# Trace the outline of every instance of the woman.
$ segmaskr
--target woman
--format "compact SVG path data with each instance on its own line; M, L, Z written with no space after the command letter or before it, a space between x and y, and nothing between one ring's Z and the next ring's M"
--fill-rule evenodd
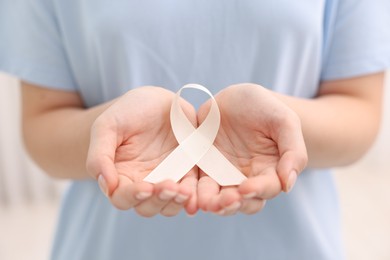
M0 44L0 69L22 78L24 136L27 150L50 176L75 179L64 200L51 259L343 259L337 196L332 178L327 168L352 163L362 156L374 140L379 125L383 76L383 72L390 64L390 32L386 24L390 23L390 2L383 0L316 1L293 3L289 1L153 1L97 1L21 0L2 2L0 32L3 40ZM168 180L154 185L141 180L178 145L172 133L168 114L174 94L183 84L195 82L206 86L214 93L221 113L221 126L214 145L249 178L239 186L222 187L195 166L178 184ZM196 128L205 119L209 104L197 96L192 95L181 105L189 119ZM194 218L182 213L182 207ZM191 104L200 108L197 113Z

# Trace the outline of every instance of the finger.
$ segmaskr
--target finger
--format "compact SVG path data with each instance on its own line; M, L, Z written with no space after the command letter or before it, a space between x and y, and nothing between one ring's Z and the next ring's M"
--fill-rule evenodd
M177 215L180 211L184 207L183 204L175 202L176 201L170 201L166 206L161 209L160 214L167 217L171 217ZM188 201L188 196L187 199Z
M136 212L142 216L147 217L151 217L161 212L163 208L171 202L175 198L178 193L179 185L171 180L167 180L162 182L155 185L154 190L154 194L150 198L143 201L138 204L135 208Z
M238 192L246 199L256 198L263 199L270 199L278 195L282 190L281 184L279 179L273 167L269 167L262 171L259 175L246 179L238 188Z
M198 210L198 198L197 194L198 178L198 169L196 166L191 172L184 177L180 184L180 185L184 185L186 187L190 188L190 199L185 203L184 203L187 214L191 216L195 215ZM175 198L176 202L181 202Z
M219 195L217 201L214 200L213 202L208 209L209 211L214 212L220 215L225 215L225 216L234 214L238 211L241 206L241 196L238 191L236 186L231 186L227 187L222 187Z
M190 206L190 212L193 212L192 215L196 213L196 208L194 210L193 207L196 207L196 182L197 182L196 174L193 170L183 178L179 184L177 195L161 210L161 214L168 217L177 215L184 206L190 203L194 204Z
M110 122L106 122L95 121L91 129L90 143L86 163L86 168L88 173L95 179L99 179L99 183L100 187L106 196L110 196L115 189L118 185L119 181L117 172L114 163L115 157L115 153L117 146L118 141L117 138L117 134L114 130L107 127L109 125L111 125Z
M240 209L240 212L248 215L254 214L262 210L264 207L266 203L266 200L254 198L252 199L245 199L242 201L242 205Z
M153 192L153 185L149 183L145 182L134 183L132 180L127 177L120 175L118 179L118 186L109 198L112 204L117 208L122 210L126 210L134 207L142 201L147 199L152 196Z
M207 212L209 205L213 198L217 196L218 195L220 190L220 186L211 178L203 173L200 173L201 176L199 180L197 189L198 203L198 207L203 210Z
M283 153L278 163L277 168L278 175L282 184L283 192L290 192L294 186L296 182L298 176L303 170L307 162L307 158L306 155L300 154L295 153L291 151Z
M283 191L288 192L291 190L295 183L298 174L303 171L307 164L308 159L307 154L304 138L302 132L301 125L298 119L285 122L285 126L281 127L280 131L278 133L277 139L278 147L280 155L280 159L277 166L277 172L279 177L282 184Z

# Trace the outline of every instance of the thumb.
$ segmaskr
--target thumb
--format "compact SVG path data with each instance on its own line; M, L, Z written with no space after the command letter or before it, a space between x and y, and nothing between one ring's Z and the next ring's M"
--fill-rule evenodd
M110 196L118 185L119 181L116 169L114 164L115 160L115 154L117 147L118 142L117 137L117 131L113 130L117 128L107 127L111 124L107 122L99 122L98 120L92 125L91 132L90 141L87 159L86 164L86 168L88 172L94 179L98 180L100 188L106 196Z
M277 173L281 182L283 191L287 192L291 191L297 179L298 175L302 172L305 167L306 163L305 154L300 154L297 152L289 151L284 153L281 157L277 166Z
M303 171L307 164L308 158L304 138L302 132L301 126L299 121L292 124L286 125L279 132L277 139L278 146L280 157L277 167L277 173L281 182L283 191L288 192L292 189L296 181L298 175Z

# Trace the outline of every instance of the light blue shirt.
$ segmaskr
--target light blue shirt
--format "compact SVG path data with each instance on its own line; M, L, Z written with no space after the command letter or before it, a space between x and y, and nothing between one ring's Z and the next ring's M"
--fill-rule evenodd
M52 88L80 92L87 106L93 106L116 97L133 88L145 85L158 85L175 91L188 82L203 84L214 93L233 83L250 82L260 84L275 91L291 95L309 98L316 96L320 81L352 77L381 71L390 66L390 0L306 0L300 1L278 0L274 1L256 0L175 0L153 1L119 0L115 1L97 0L0 0L0 69L33 83ZM251 216L241 215L222 217L201 213L190 219L184 213L172 218L161 217L141 218L133 210L119 211L112 206L100 191L95 181L75 181L65 196L52 253L52 259L60 260L113 259L296 259L343 259L337 192L328 170L307 169L299 178L293 191L269 201L262 212ZM200 97L192 96L190 101L196 105L200 102Z

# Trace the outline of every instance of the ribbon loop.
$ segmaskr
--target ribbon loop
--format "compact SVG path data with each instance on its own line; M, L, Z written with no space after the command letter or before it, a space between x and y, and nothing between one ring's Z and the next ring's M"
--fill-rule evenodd
M218 106L211 92L206 88L197 84L189 84L182 87L176 94L171 106L170 117L172 129L173 133L179 144L147 177L143 180L152 183L157 183L167 179L177 182L196 165L217 182L220 186L237 185L247 178L232 164L225 158L213 144L218 132L220 124L220 114ZM208 115L199 127L195 129L184 113L179 103L182 90L187 88L198 89L208 94L211 99L211 106Z

